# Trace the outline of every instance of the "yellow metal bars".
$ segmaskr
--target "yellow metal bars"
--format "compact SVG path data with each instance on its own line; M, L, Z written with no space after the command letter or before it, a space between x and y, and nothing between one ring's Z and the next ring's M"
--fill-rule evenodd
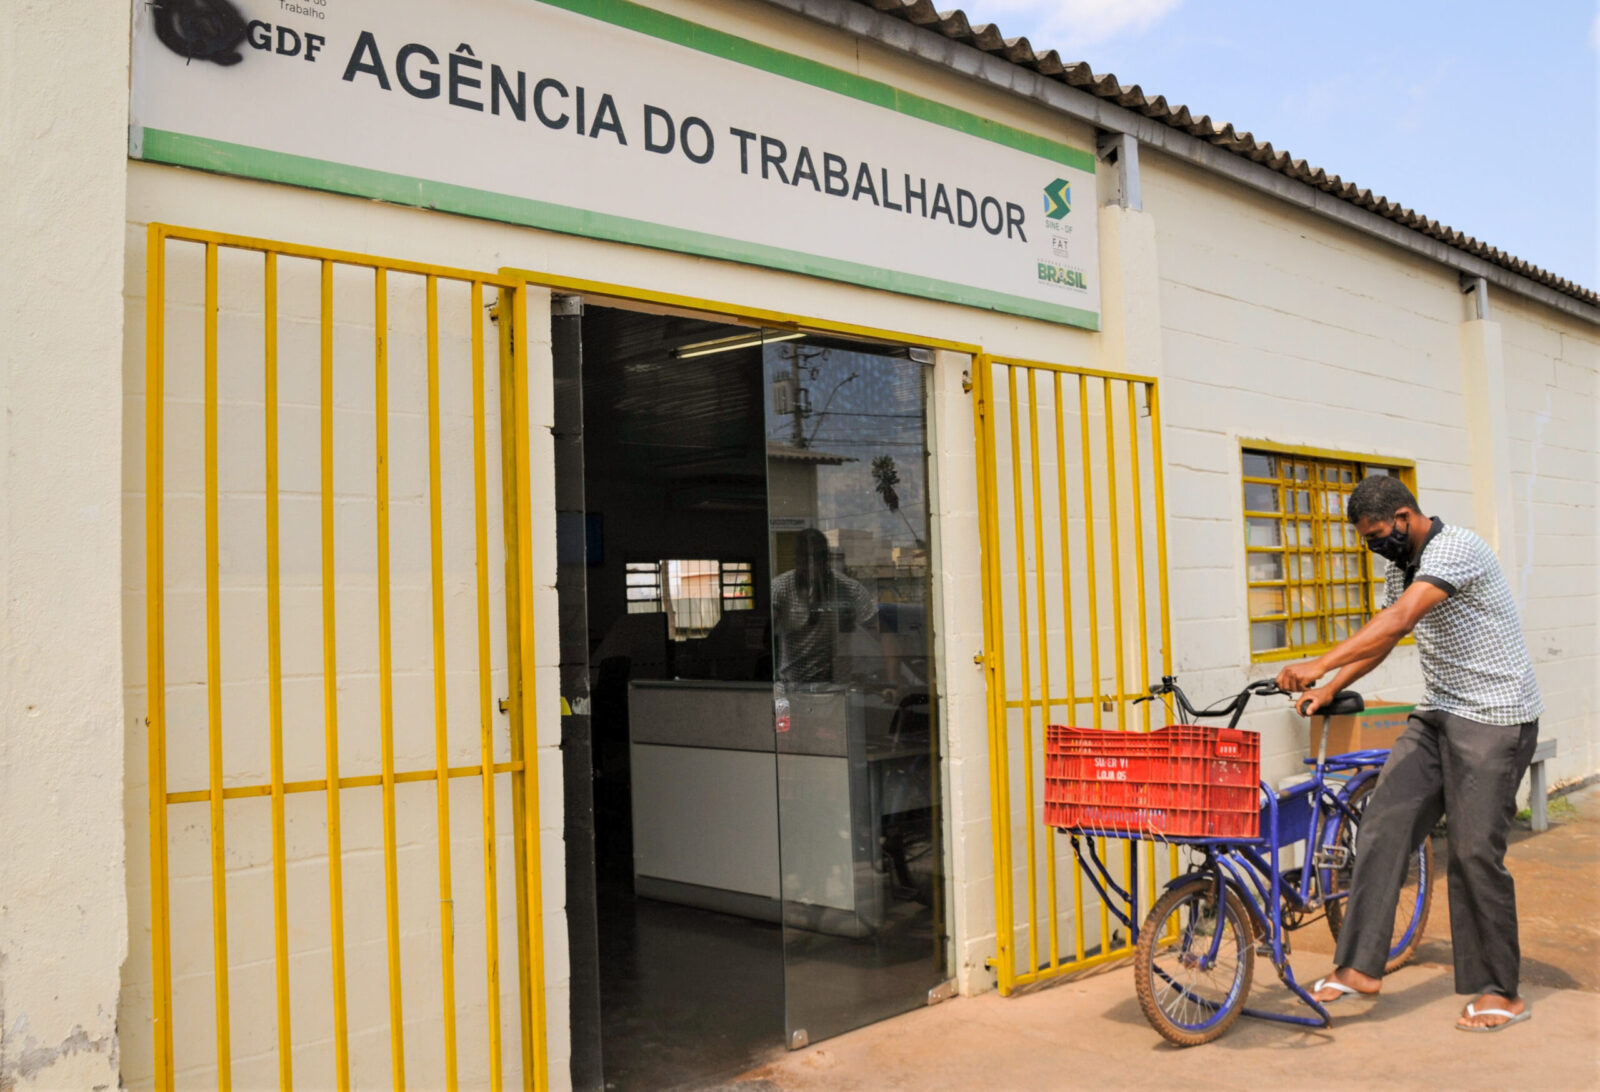
M168 840L166 814L166 698L164 600L164 480L165 236L155 224L147 229L145 433L146 603L149 830L151 870L151 904L153 1074L158 1089L171 1087L173 1076L172 987L170 943Z
M387 270L381 267L374 272L374 381L376 456L377 598L379 677L379 724L382 777L382 818L392 1086L404 1089L403 1009L398 886L398 855L396 825L390 550L388 355L388 297Z
M204 496L206 656L210 842L213 925L213 969L216 1012L217 1074L219 1089L231 1088L231 1067L223 787L219 534L218 429L218 251L215 243L207 243L205 251L204 294Z
M526 1087L546 1088L539 827L536 763L527 359L522 283L514 278L157 224L147 229L145 471L154 1083L173 1088L182 1071L208 1072L210 1058L175 1059L170 807L205 802L212 986L216 1069L203 1079L225 1088L274 1060L278 1087L293 1087L296 1040L332 1042L334 1086L352 1086L352 982L347 973L343 790L380 789L391 1084L405 1081L402 998L417 970L402 962L401 880L410 859L396 829L396 785L433 781L437 839L443 1060L433 1064L443 1087L457 1084L456 918L452 884L450 796L452 782L478 784L482 798L489 1083L503 1085L495 780L509 775L515 803L520 1015ZM340 266L368 270L372 278L371 409L373 465L368 502L376 516L376 566L365 570L376 598L377 672L350 676L376 685L379 771L353 774L341 769L337 588L340 556L363 553L340 529L335 463L350 447L337 425L350 408L337 406L335 275ZM420 612L396 612L391 595L391 548L402 524L391 525L392 457L404 434L390 429L392 406L391 299L391 272L418 279L423 292L433 727L433 768L396 768L396 630L422 625ZM449 765L451 724L446 703L447 578L463 567L447 556L446 467L463 483L469 471L446 456L442 437L440 292L443 282L457 283L470 310L471 474L477 692L477 763ZM325 792L328 883L331 1026L311 1027L295 1009L289 971L299 966L291 872L287 800L305 792ZM321 631L321 777L289 779L290 741L305 720L287 711L285 686L305 676L288 668L288 577L308 559L288 557L289 499L299 495L320 507L320 533L308 551L321 578L320 595L309 600ZM169 713L167 586L167 505L169 468L202 478L184 497L199 497L202 547L173 571L203 570L203 617L183 624L204 638L183 643L205 654L193 683L205 686L202 707L173 721ZM257 481L263 482L265 618L233 607L241 588L230 575L240 548L236 429L239 358L234 327L246 316L261 323L258 383L264 427ZM271 975L231 974L228 890L249 843L229 802L265 797L270 818L270 913L238 918L236 929L271 929ZM507 539L507 656L514 712L511 761L495 762L494 652L490 637L495 590L489 570L488 448L491 424L498 426L504 492L500 514ZM169 386L168 279L171 241L186 242L203 262L199 296L184 313L200 312L198 395ZM483 304L486 285L502 293L505 337L498 422L487 411ZM319 301L305 349L296 354L286 332L300 328L279 315L288 258ZM222 299L223 253L261 254L259 310ZM235 1058L232 1013L241 1007L252 1015L274 1012L275 1057ZM167 461L168 413L196 403L202 422L198 469ZM168 749L203 733L204 787L168 788ZM291 411L286 376L299 358L310 362L318 402L310 416ZM235 769L248 723L265 727L266 781ZM311 488L289 484L282 452L311 449L320 461ZM265 675L239 678L236 648L265 647ZM180 1045L197 1042L205 1015L179 1010ZM207 941L188 930L176 940L185 951ZM262 694L260 711L248 710L249 694Z
M1009 392L1012 487L1014 510L1013 534L1015 545L1017 611L1020 637L1017 646L1022 689L1025 700L1031 693L1028 614L1022 476L1023 462L1020 449L1019 418L1015 369L1006 369ZM1031 820L1034 810L1034 769L1031 733L1032 709L1024 704L1022 722L1025 815L1031 817L1025 828L1025 844L1029 866L1027 872L1027 923L1029 967L1037 966L1037 911L1035 855L1035 825Z
M510 753L513 762L523 761L525 752L523 731L524 703L520 683L526 672L520 640L521 566L517 556L521 539L519 498L512 484L517 480L517 453L512 445L502 444L502 478L504 485L505 588L508 675L511 681L508 703L511 722ZM531 941L529 856L537 845L530 846L526 831L526 783L515 776L512 781L514 881L516 893L518 961L522 1056L522 1071L525 1076L534 1072L532 996L533 991ZM513 429L518 416L515 379L517 331L512 316L517 304L511 292L502 291L497 306L501 369L500 386L502 420Z
M287 873L285 842L281 604L280 519L278 429L278 341L277 256L269 251L264 257L264 308L265 507L266 529L268 659L273 895L274 946L277 998L277 1034L280 1089L293 1088L290 1011Z
M1102 380L1101 385L1104 403L1103 426L1106 454L1105 474L1107 486L1108 530L1109 535L1114 653L1114 693L1118 695L1116 703L1116 726L1119 731L1126 730L1127 690L1125 675L1125 641L1121 576L1120 499L1118 495L1116 470L1119 453L1115 441L1112 384ZM1124 888L1131 891L1134 846L1131 841L1124 844ZM1102 934L1102 953L1108 944L1107 922L1103 918Z
M1070 546L1071 536L1065 532L1069 519L1068 513L1066 461L1066 406L1061 373L1052 375L1055 411L1057 507L1063 532L1058 535L1061 571L1062 617L1069 621L1064 627L1068 719L1073 718L1077 713L1076 682L1077 674L1073 627L1069 622L1074 616L1072 608ZM1082 961L1085 957L1085 941L1081 915L1075 915L1073 961ZM1083 896L1081 871L1075 865L1072 869L1073 907L1081 907ZM1053 922L1058 919L1058 909L1052 903L1051 912ZM1052 897L1055 893L1055 884L1052 878Z
M1121 574L1121 562L1120 519L1116 467L1118 455L1114 434L1113 400L1110 382L1102 382L1104 401L1103 429L1105 434L1112 600L1115 693L1120 696L1127 693L1124 668L1125 653ZM1118 730L1125 729L1127 704L1119 699L1116 705Z
M482 812L484 848L486 977L489 1020L490 1088L498 1090L503 1085L502 1064L497 896L498 890L495 844L497 825L495 806L490 594L489 585L487 471L483 332L480 317L483 313L483 282L474 280L470 293L472 378L475 542Z
M1162 449L1158 385L1152 381L1145 389L1150 418L1151 455L1156 552L1157 556L1156 569L1158 585L1158 608L1162 670L1164 677L1173 673L1169 604L1169 587L1164 496L1164 463ZM1179 854L1177 846L1170 846L1168 852L1169 874L1178 874Z
M1164 494L1164 463L1158 385L1152 381L1145 387L1150 416L1154 517L1157 557L1158 609L1163 675L1172 674L1172 643L1170 627L1168 562Z
M1097 729L1102 727L1103 701L1100 653L1099 586L1096 574L1097 545L1095 535L1093 469L1091 446L1088 376L1080 374L1078 378L1078 403L1080 430L1080 463L1083 481L1083 507L1086 577L1092 706L1092 726ZM1102 900L1098 906L1098 920L1102 954L1104 949L1104 938L1110 937L1110 914ZM1082 902L1076 907L1075 930L1082 935ZM1119 684L1116 693L1120 701L1124 692Z
M335 527L333 336L333 261L320 260L319 367L320 400L319 413L321 535L320 539L323 666L324 670L324 751L330 899L331 960L336 1076L340 1089L350 1088L349 1033L343 898L342 823L337 689Z
M440 431L438 279L430 274L426 279L426 336L429 469L429 498L435 740L437 773L436 790L440 898L441 974L443 1001L446 1087L454 1091L457 1085L453 906L450 851L450 789L448 767L448 715L447 706L441 450Z
M270 783L229 786L222 791L224 800L272 796L273 788ZM394 784L437 782L439 770L435 766L424 769L394 772ZM284 782L282 791L286 796L302 793L327 791L329 783L325 777L307 780ZM345 789L383 786L383 774L337 777L336 788ZM166 793L167 804L202 802L209 800L209 789ZM476 763L471 765L447 767L446 776L452 779L482 776L484 766ZM490 768L493 773L519 773L524 767L522 761L496 763Z
M1038 619L1040 690L1040 740L1047 739L1050 719L1050 655L1048 635L1044 522L1041 484L1044 473L1040 456L1038 403L1036 373L1029 370L1027 387L1029 405L1036 408L1029 416L1034 550ZM1055 853L1056 843L1053 829L1046 832L1045 846L1047 907L1051 924L1058 919L1057 883ZM1059 944L1057 930L1053 927L1048 930L1050 967L1059 965ZM1032 748L1027 725L1031 724L1031 714L1025 709L1024 749L1031 757ZM1034 812L1031 797L1033 778L1031 768L1027 775L1029 794L1028 813Z
M1150 680L1146 588L1146 566L1143 562L1147 556L1144 537L1143 499L1138 440L1139 432L1136 389L1134 384L1126 384L1128 422L1130 482L1133 498L1131 507L1133 524L1136 591L1139 681L1146 686ZM1147 905L1153 905L1157 890L1153 846L1146 846L1145 871L1147 885ZM1151 706L1146 704L1141 728L1145 731L1151 730L1150 715Z
M1083 479L1083 539L1085 548L1088 613L1088 628L1090 644L1090 671L1093 708L1093 727L1100 728L1102 711L1098 603L1096 571L1096 546L1094 530L1094 514L1092 465L1087 385L1088 377L1080 374L1078 378L1081 445L1081 467Z
M1076 866L1068 890L1058 868L1054 832L1038 838L1044 748L1053 715L1065 709L1061 722L1099 727L1110 713L1118 727L1128 727L1128 703L1141 694L1150 670L1150 570L1154 567L1163 665L1170 671L1164 509L1155 382L1149 378L979 355L977 361L975 429L979 444L980 533L983 547L985 668L989 686L991 788L996 883L997 949L994 965L1002 992L1127 955L1128 939L1114 940L1107 908L1085 894ZM1156 853L1148 846L1137 855L1145 870L1143 888L1155 892ZM1021 773L1021 817L1012 814L1013 769ZM1099 918L1099 938L1092 950L1086 937L1086 920ZM1126 878L1134 863L1134 845L1122 844ZM1069 918L1074 932L1071 945L1062 945L1059 929ZM1149 414L1149 428L1141 428L1139 391ZM1012 888L1026 889L1027 908L1019 907ZM1054 427L1054 453L1039 432ZM1048 590L1052 578L1062 583L1057 597ZM1151 490L1145 488L1144 466L1151 466ZM1110 656L1102 657L1102 639L1111 641ZM1026 928L1027 943L1018 947L1016 934ZM1067 441L1076 414L1076 444Z
M974 420L977 466L983 600L984 651L981 658L985 673L988 722L988 759L997 922L995 968L1001 992L1010 992L1015 972L1013 949L1012 875L1010 827L1009 754L1007 747L1003 624L1003 610L992 609L1004 592L1001 568L994 419L993 368L990 358L980 352L974 358Z
M546 1027L546 1001L542 987L544 977L543 905L540 900L539 785L532 759L537 752L536 721L530 711L538 706L533 661L535 652L532 559L532 513L526 484L532 479L529 445L527 350L528 335L524 293L512 295L511 320L513 347L511 358L514 411L510 420L517 500L515 515L518 576L516 584L516 643L520 651L521 676L514 683L522 713L514 732L523 742L525 766L512 780L524 784L522 826L526 849L523 866L527 873L528 907L529 994L526 1004L535 1033L525 1039L525 1053L532 1053L532 1087L541 1092L549 1087L546 1051L535 1048Z

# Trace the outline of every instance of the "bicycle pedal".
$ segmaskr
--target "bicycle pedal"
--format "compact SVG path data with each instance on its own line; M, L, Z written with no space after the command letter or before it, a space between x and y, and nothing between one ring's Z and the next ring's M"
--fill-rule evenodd
M1313 856L1314 866L1320 869L1329 869L1342 870L1350 867L1353 860L1354 855L1350 848L1345 846L1322 846L1317 849Z
M1259 937L1256 946L1256 954L1272 961L1275 957L1271 937ZM1282 937L1282 948L1285 958L1289 956L1291 949L1290 936L1285 932Z

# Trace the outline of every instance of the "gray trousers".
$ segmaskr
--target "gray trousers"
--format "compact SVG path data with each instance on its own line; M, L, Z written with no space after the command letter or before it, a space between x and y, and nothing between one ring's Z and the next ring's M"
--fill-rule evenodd
M1515 726L1488 725L1439 711L1414 711L1381 773L1358 830L1356 860L1335 962L1374 977L1382 977L1392 939L1398 898L1410 859L1442 815L1448 814L1448 888L1456 993L1490 992L1517 997L1520 960L1514 884L1504 860L1517 789L1537 746L1538 720Z

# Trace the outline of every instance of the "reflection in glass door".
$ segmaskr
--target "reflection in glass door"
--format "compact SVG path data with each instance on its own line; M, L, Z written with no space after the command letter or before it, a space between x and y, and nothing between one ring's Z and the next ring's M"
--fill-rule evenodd
M925 369L909 350L778 332L765 338L766 437L778 805L787 1031L791 1047L816 1041L927 1003L929 991L948 977L939 757L933 653Z

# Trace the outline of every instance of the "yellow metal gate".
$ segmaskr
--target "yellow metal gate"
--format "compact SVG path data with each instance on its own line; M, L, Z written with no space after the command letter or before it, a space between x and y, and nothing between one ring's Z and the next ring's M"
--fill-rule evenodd
M1159 412L1156 384L1152 379L980 355L976 361L977 432L996 901L998 982L1002 993L1126 955L1130 934L1083 883L1066 838L1043 826L1044 738L1047 724L1149 730L1152 705L1132 706L1154 674L1171 673ZM1146 846L1139 854L1139 886L1150 894L1175 865L1175 854ZM1134 862L1134 844L1125 842L1106 854L1124 887Z
M521 281L483 273L153 224L148 230L144 395L148 716L152 1074L154 1085L401 1086L546 1085L534 684L525 310Z

